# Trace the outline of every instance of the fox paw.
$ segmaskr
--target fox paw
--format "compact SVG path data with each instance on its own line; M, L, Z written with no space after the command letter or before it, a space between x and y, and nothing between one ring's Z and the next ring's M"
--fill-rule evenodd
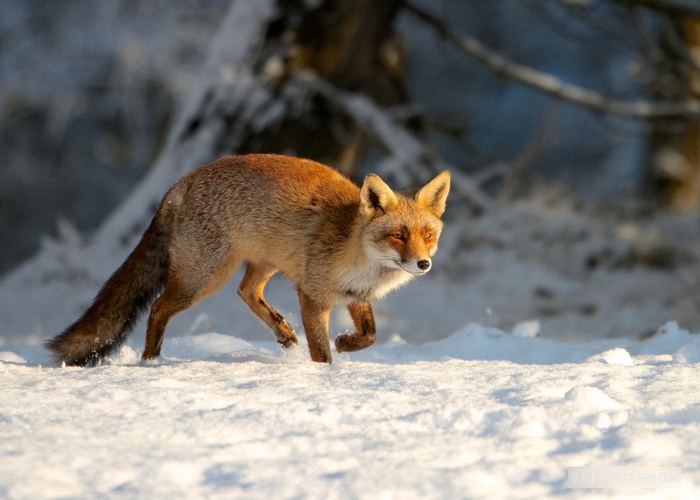
M376 335L345 334L344 334L337 336L335 342L337 352L352 352L364 349L375 343Z
M346 346L345 345L345 337L347 337L350 335L344 334L343 335L339 335L335 340L335 344L337 352L346 352L347 350Z
M285 348L289 348L293 346L298 345L298 340L295 336L293 337L288 337L285 339L278 339L278 343L282 345Z

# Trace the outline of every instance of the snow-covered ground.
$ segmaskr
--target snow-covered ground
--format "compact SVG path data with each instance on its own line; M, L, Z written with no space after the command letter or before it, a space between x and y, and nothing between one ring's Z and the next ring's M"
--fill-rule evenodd
M551 496L614 498L700 498L700 337L697 333L697 285L700 279L693 255L678 254L666 269L638 264L628 246L575 219L549 217L533 220L527 211L505 216L497 214L461 233L449 226L433 272L375 304L380 341L365 351L334 356L333 366L312 364L304 340L293 286L281 278L273 278L265 293L300 335L301 345L287 352L276 346L270 333L245 307L235 294L240 275L216 295L177 316L167 327L162 359L154 363L139 363L146 328L142 320L119 355L94 369L52 367L41 343L76 319L135 243L119 240L134 220L119 214L90 240L64 226L59 241L46 241L42 252L0 282L0 498L138 497L143 498L539 498ZM332 336L351 328L349 317L334 311ZM601 255L601 265L588 275L583 264L593 255ZM659 237L681 249L697 248L679 237ZM581 480L613 487L580 490ZM633 335L652 330L644 341ZM123 213L136 211L134 202Z
M541 498L549 496L616 498L697 498L700 493L700 373L700 339L670 322L649 340L612 339L570 343L536 337L537 323L522 323L509 333L472 324L439 341L425 345L408 344L396 336L363 352L337 355L332 366L311 363L302 336L299 348L284 351L271 342L251 341L212 332L166 338L163 358L155 363L139 363L140 341L138 334L115 358L94 369L47 367L45 353L39 346L19 345L0 353L0 498L92 497L199 498ZM576 490L566 479L588 467L620 466L637 475L618 475L616 488ZM639 477L655 484L638 485Z
M41 343L81 315L103 282L135 245L156 203L176 178L210 158L221 131L219 118L203 122L194 138L183 134L210 93L223 102L251 102L251 113L271 121L275 113L257 113L262 100L252 79L220 69L244 67L256 53L270 2L237 2L242 15L231 9L203 75L211 73L191 96L153 169L96 233L87 238L63 224L57 240L46 239L40 254L0 280L0 498L539 498L551 496L700 498L700 375L700 336L689 333L698 331L700 260L697 216L647 228L640 224L602 224L583 214L561 212L550 199L544 208L498 204L476 219L448 200L448 224L430 276L410 285L375 306L380 342L366 351L335 356L332 366L312 364L305 345L283 352L234 294L240 276L215 296L178 316L168 326L161 360L140 364L144 327L143 320L118 356L93 369L51 367ZM268 298L302 334L293 287L277 278L269 286ZM335 314L333 336L349 327L348 317ZM226 143L234 150L237 139L226 129ZM591 482L608 489L572 488ZM393 152L396 158L411 154L404 146Z

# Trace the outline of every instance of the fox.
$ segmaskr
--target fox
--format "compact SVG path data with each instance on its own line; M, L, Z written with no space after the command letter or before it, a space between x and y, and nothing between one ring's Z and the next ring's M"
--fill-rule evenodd
M139 317L151 303L142 361L160 357L165 328L171 318L219 290L243 263L247 265L237 293L253 313L272 330L278 343L287 348L298 344L297 335L286 319L265 300L264 288L274 274L281 273L295 284L312 362L332 363L329 335L329 319L332 306L345 305L357 331L336 336L335 345L337 353L358 351L374 344L377 334L371 303L430 270L443 227L443 215L450 186L450 171L441 172L416 191L394 191L375 173L366 176L361 187L329 166L307 159L275 154L229 155L191 171L166 192L148 228L130 255L106 282L82 317L45 344L56 363L77 366L96 366L124 343Z

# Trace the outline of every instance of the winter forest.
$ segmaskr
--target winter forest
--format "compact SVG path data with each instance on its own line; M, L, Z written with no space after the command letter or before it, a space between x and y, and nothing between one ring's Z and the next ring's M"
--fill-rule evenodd
M274 498L536 498L587 493L572 485L572 467L627 467L645 474L680 474L664 497L694 498L700 488L700 400L697 396L700 318L700 3L696 0L64 0L6 0L0 4L0 385L0 498L153 496ZM312 365L306 346L284 352L236 296L240 273L221 291L169 323L161 361L139 363L145 328L143 319L119 354L94 370L53 367L42 344L80 316L105 281L137 244L167 188L188 172L221 156L256 152L279 153L313 159L332 166L359 184L371 172L398 188L418 187L443 169L452 173L444 230L431 272L376 304L378 344L358 354L335 356L332 368ZM292 284L276 276L265 293L300 334L299 308ZM608 496L658 498L658 490L627 484L596 492ZM345 313L333 310L331 337L353 327Z

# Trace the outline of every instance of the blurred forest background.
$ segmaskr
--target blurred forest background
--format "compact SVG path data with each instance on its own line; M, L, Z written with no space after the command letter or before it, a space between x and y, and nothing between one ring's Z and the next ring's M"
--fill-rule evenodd
M123 0L115 3L86 0L4 0L0 8L0 273L6 273L39 250L42 235L57 235L57 222L90 235L149 174L173 182L188 170L222 155L259 151L293 154L325 161L357 180L373 170L400 187L415 185L445 167L455 174L447 215L453 234L444 244L443 267L453 279L476 283L481 272L504 270L492 259L500 251L535 265L551 278L529 283L526 295L516 282L491 292L520 294L513 317L600 316L606 309L596 302L600 288L586 292L565 283L592 281L603 273L624 284L624 293L613 285L608 310L618 310L615 300L649 311L648 300L659 320L697 318L700 307L698 260L700 185L700 2L693 0L194 0ZM164 190L140 190L148 208L136 211L130 232L118 240L131 246ZM631 334L613 325L600 334ZM643 281L633 281L642 269L650 272ZM649 335L636 324L631 335Z

